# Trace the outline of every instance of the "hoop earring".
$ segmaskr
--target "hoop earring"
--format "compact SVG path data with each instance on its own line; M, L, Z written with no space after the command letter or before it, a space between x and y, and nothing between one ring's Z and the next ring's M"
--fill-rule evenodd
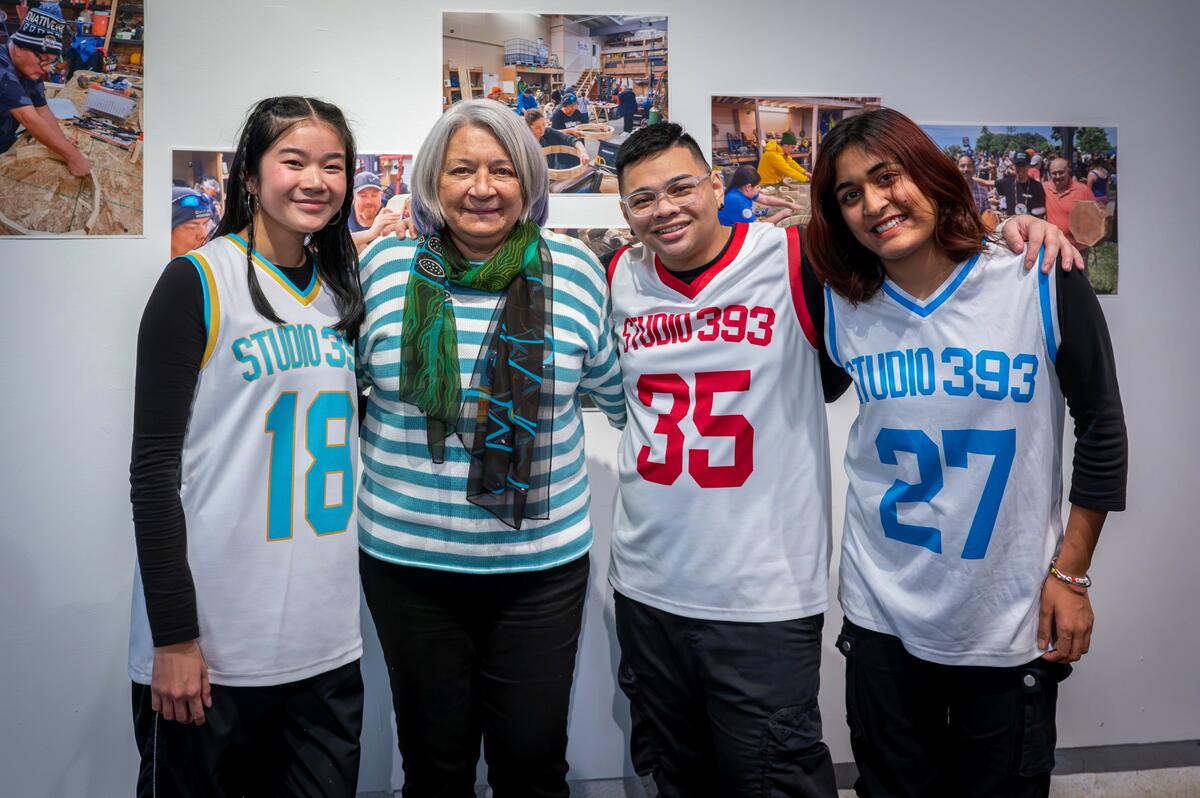
M247 192L247 204L251 218L252 217L256 216L258 209L258 203L257 196L253 193Z
M327 221L326 227L337 224L340 222L342 214L342 209L343 208L339 207L336 215L328 223Z

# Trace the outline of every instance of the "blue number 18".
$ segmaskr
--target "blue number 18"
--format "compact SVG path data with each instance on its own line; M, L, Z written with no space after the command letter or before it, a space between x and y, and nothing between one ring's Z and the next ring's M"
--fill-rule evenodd
M922 431L882 428L876 439L876 448L882 464L897 465L896 452L908 452L916 455L920 481L914 484L897 479L880 500L880 515L885 537L929 549L935 553L942 553L941 532L938 528L901 523L898 517L897 503L930 503L943 486L943 476L937 444ZM1015 429L999 430L943 430L942 441L947 467L969 468L968 453L992 455L993 462L971 524L961 556L965 559L981 559L985 557L1015 455L1016 438Z

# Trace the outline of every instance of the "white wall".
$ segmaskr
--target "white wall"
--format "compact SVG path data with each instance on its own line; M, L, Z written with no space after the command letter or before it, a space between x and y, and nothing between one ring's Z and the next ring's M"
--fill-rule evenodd
M708 146L710 94L877 95L920 121L1116 125L1121 129L1121 294L1103 299L1120 366L1132 449L1129 511L1109 520L1094 569L1097 624L1093 650L1064 688L1060 712L1060 745L1077 746L1200 738L1200 690L1196 687L1199 538L1193 506L1200 466L1197 296L1200 290L1193 240L1198 201L1187 170L1200 120L1195 94L1200 62L1193 40L1200 14L1192 0L1128 3L1109 0L1010 1L1001 9L949 0L808 4L799 18L794 4L772 0L733 18L727 1L658 0L654 10L670 15L673 114ZM135 761L124 663L133 550L127 480L135 335L139 314L167 254L170 147L227 148L246 107L264 95L297 92L321 95L348 109L365 151L412 152L440 111L442 21L436 5L357 0L352 14L320 0L172 2L155 0L148 11L146 131L146 239L62 241L0 240L7 308L0 330L0 439L3 443L0 579L0 796L106 798L131 794ZM614 692L611 612L604 580L614 436L589 418L598 541L575 696L570 754L575 778L618 775L627 768L621 731L626 709ZM385 682L377 652L367 656L368 710L362 788L384 787L392 772ZM841 618L829 613L822 704L835 759L850 758L841 700L841 663L831 644ZM620 225L611 197L555 198L553 226ZM392 51L359 52L364 22L399 28ZM842 401L830 412L834 462L839 464L853 407ZM544 10L585 14L599 9L573 0ZM211 52L220 36L219 53L198 70L188 53ZM518 8L516 0L490 0L489 9ZM834 466L839 518L844 480ZM792 59L797 37L805 39L804 60Z

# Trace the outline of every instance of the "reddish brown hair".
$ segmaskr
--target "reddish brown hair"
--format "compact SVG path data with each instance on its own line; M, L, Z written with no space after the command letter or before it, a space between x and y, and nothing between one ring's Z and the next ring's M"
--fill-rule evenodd
M884 270L877 256L858 241L845 223L835 190L837 160L844 151L856 146L900 164L910 179L934 205L936 214L934 234L936 245L955 261L965 260L981 250L988 230L980 218L970 189L956 165L911 119L890 108L863 113L838 123L822 140L814 168L811 185L812 217L806 229L806 249L815 273L835 291L855 303L870 299L882 285Z

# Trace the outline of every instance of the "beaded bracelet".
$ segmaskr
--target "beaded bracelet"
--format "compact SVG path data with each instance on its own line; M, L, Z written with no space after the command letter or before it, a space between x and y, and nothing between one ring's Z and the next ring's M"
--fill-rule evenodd
M1088 588L1092 585L1092 581L1090 577L1086 575L1080 577L1070 576L1059 571L1054 563L1052 562L1049 569L1049 573L1057 579L1073 587Z

